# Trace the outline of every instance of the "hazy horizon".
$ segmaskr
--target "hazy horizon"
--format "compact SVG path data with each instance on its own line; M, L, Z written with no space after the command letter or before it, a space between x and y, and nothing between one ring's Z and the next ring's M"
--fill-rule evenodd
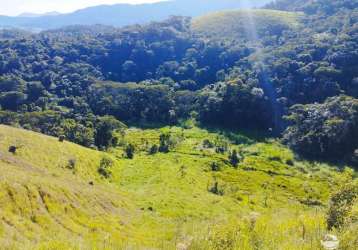
M0 0L0 5L2 6L0 10L0 15L13 16L17 16L24 13L30 13L41 14L49 12L53 12L68 13L81 9L88 7L100 5L105 4L115 4L126 3L133 4L150 3L163 1L165 0L89 0L61 0L57 1L39 0L30 0L32 1L24 0L11 0L13 1L5 0Z

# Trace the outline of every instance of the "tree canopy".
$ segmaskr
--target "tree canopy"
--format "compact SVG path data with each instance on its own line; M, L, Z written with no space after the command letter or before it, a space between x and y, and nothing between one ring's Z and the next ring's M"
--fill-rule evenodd
M235 11L219 13L193 20L185 17L173 17L165 21L119 28L98 25L92 26L74 26L32 34L15 30L5 30L0 33L0 90L1 122L8 124L14 124L52 135L64 134L71 140L86 146L109 147L113 142L109 130L121 128L113 119L130 124L174 124L195 114L200 124L234 128L252 128L264 131L273 130L278 134L286 129L285 138L291 146L301 152L309 151L307 144L312 146L319 145L320 150L310 151L316 156L331 155L339 156L351 154L354 146L352 140L354 117L351 105L358 99L358 17L356 1L335 0L330 2L297 0L289 4L284 0L266 6L274 10ZM290 113L291 123L287 123L282 117ZM338 133L332 131L341 126L345 127ZM337 146L341 148L341 154L334 153ZM326 117L325 112L330 113L332 117ZM342 103L341 109L335 108ZM346 137L349 143L343 142Z

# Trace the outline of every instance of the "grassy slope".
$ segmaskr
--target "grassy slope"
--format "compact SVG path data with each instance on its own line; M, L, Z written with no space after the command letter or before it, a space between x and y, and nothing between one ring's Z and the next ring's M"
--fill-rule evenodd
M2 247L8 247L9 249L26 247L31 248L35 245L40 247L42 241L45 248L52 246L55 250L60 246L67 248L67 244L74 242L85 245L90 242L96 243L98 238L102 240L109 232L118 243L124 238L125 230L118 230L128 223L128 209L133 210L125 196L109 184L104 184L97 173L97 168L103 153L83 148L69 142L61 143L56 139L35 133L4 126L0 126L0 168L2 174L0 178L0 242ZM15 156L7 152L9 145L16 145L21 147ZM70 159L76 159L76 171L69 170L65 167ZM94 186L89 185L89 181L94 181Z
M240 249L253 249L253 244L265 249L311 249L318 246L319 240L324 232L324 213L330 191L349 177L347 173L341 173L328 166L296 161L294 167L286 164L294 157L289 150L274 141L249 145L229 145L246 155L244 160L236 170L228 163L226 154L217 154L211 149L204 149L201 142L205 139L216 140L218 134L199 129L164 128L153 130L129 129L124 139L137 147L134 160L124 159L122 147L103 153L84 148L67 142L61 143L55 138L4 126L0 126L0 181L0 244L6 247L56 249L75 247L98 249L119 249L124 246L153 247L164 249L174 249L177 244L191 244L193 249L222 249L223 244ZM170 132L179 142L169 154L147 155L146 149L157 142L161 132ZM105 155L114 158L113 177L109 180L101 179L97 171L101 158ZM207 191L217 181L224 192L223 196L215 195ZM9 145L23 145L16 155L6 153ZM65 168L69 159L76 159L76 172ZM214 173L210 168L211 162L217 162L222 170ZM307 202L323 203L321 207L307 206ZM94 181L94 186L89 185L88 181ZM240 242L240 247L234 245Z
M303 14L292 12L258 9L260 10L246 10L224 11L206 15L201 17L195 18L192 23L193 30L198 33L206 36L211 39L251 40L259 38L264 34L277 32L278 30L295 29L300 27L300 18Z

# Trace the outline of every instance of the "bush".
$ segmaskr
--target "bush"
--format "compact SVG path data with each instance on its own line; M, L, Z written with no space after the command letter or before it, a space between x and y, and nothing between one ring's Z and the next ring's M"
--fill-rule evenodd
M239 162L240 162L240 159L236 150L234 150L230 153L229 158L229 160L233 167L234 165L235 169L237 167Z
M104 157L101 159L100 166L104 168L109 168L113 166L114 164L113 160L111 158L107 157Z
M210 192L216 195L223 196L224 194L224 190L220 187L218 182L216 180L215 183L207 190Z
M286 159L286 164L290 166L294 166L295 164L293 160L292 159L288 159L287 161Z
M327 217L327 225L329 230L335 228L339 229L343 227L349 219L349 215L355 202L358 197L358 185L348 184L332 196L330 201L330 205Z
M203 142L203 147L206 148L213 148L215 146L214 143L212 143L209 139L205 139Z
M228 151L228 145L229 145L227 141L224 139L220 137L217 137L215 143L215 149L216 153L224 154L224 153Z
M98 173L102 176L107 179L111 177L112 173L109 169L103 168L101 167L98 169Z
M157 145L156 144L152 146L151 147L149 150L149 154L152 155L156 154L157 153L159 149Z
M211 171L217 172L221 170L221 168L219 164L215 162L211 163Z
M100 162L100 165L98 169L98 173L103 176L103 177L107 179L110 178L112 174L111 169L114 164L113 160L111 158L107 157L103 157Z
M72 158L68 160L68 163L66 167L69 169L74 170L76 166L77 160L74 158Z
M133 159L134 157L135 148L132 144L128 144L125 149L125 153L127 158L129 159Z
M15 146L10 146L8 151L13 154L15 154L17 150L17 147Z
M169 134L161 134L160 137L160 141L159 152L163 153L167 153L171 150L170 149L173 145L171 138L171 135Z

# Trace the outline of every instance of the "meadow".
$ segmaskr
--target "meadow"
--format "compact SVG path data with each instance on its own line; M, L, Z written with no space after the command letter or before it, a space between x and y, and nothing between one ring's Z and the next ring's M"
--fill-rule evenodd
M277 141L269 138L252 137L237 133L221 131L213 131L197 128L166 127L158 129L129 128L121 138L120 146L105 152L101 152L32 132L0 125L0 164L2 175L0 179L0 242L3 249L297 249L320 249L320 241L327 232L326 217L330 195L341 186L353 179L355 174L351 169L300 160L288 149ZM342 241L343 249L351 249L357 241L355 233L356 225L351 224L349 228L335 232ZM169 153L149 153L151 146L160 144L160 134L169 134L171 139ZM110 161L110 174L106 178L98 172L104 158ZM237 150L240 160L237 166L232 165L228 153ZM125 149L128 144L134 145L134 159L127 159ZM16 145L18 149L15 155L7 152L10 145ZM215 149L219 146L225 148L226 152L222 153ZM356 205L353 212L358 210Z

